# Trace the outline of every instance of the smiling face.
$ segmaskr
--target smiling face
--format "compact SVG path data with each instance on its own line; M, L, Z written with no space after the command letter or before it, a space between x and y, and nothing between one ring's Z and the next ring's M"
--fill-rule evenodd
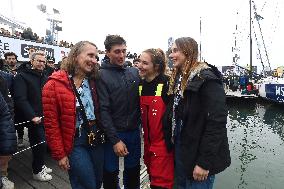
M175 42L172 46L171 50L171 54L169 56L172 60L173 64L173 67L177 69L181 69L182 67L186 61L186 57L184 53L183 53L177 46Z
M159 74L158 71L157 66L156 66L153 64L151 56L150 57L149 53L143 52L140 57L140 61L138 65L139 73L140 77L145 78L143 79L149 80L154 79L157 74Z
M78 55L76 59L77 61L76 68L77 72L80 72L86 74L91 73L97 63L97 48L94 46L90 44L86 44L83 48L80 54Z
M106 52L106 55L109 57L110 61L111 64L115 64L121 66L123 66L124 63L126 58L126 52L127 48L125 44L120 44L122 45L113 45L110 50Z

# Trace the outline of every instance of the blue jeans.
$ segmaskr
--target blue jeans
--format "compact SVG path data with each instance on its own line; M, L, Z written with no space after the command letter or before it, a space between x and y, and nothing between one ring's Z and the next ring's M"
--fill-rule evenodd
M129 153L128 155L124 157L124 167L123 180L124 188L127 189L127 185L128 179L126 178L133 180L137 179L139 183L140 175L140 166L141 150L141 146L140 129L138 128L132 131L118 132L118 135L120 139L124 142L127 148ZM113 146L114 145L109 142L107 142L105 146L105 164L104 162L105 167L104 167L107 172L112 172L110 173L116 172L118 175L119 165L119 157L114 153ZM138 178L133 178L130 176L136 175L138 170ZM107 177L103 179L107 180Z
M197 181L188 178L186 172L185 172L183 163L181 159L180 137L180 135L181 128L180 124L177 124L176 126L175 139L175 158L175 188L178 189L212 189L213 187L215 176L215 175L208 176L206 180L202 181Z
M74 137L74 146L72 151L69 157L70 168L69 172L69 177L72 189L100 189L101 187L103 176L104 151L104 144L99 145L95 147L92 147L87 144L87 135L86 131L82 130L81 137Z

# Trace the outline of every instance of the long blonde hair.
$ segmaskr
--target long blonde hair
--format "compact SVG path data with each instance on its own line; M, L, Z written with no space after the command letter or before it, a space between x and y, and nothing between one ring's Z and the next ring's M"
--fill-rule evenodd
M197 60L198 58L198 45L196 41L193 38L189 37L182 37L175 40L175 43L177 47L186 57L186 61L183 65L181 69L181 70L174 69L171 76L169 85L169 89L168 94L170 95L175 93L175 84L176 78L178 74L181 74L182 79L181 80L181 93L182 95L184 91L188 82L189 76L191 72L199 63Z

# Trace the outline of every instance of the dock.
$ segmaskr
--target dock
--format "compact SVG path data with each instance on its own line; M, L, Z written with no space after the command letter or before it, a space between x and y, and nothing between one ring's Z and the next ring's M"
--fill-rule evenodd
M71 185L70 185L68 173L60 169L56 161L52 159L49 153L46 154L45 162L47 167L52 168L53 172L51 174L53 178L51 181L46 182L42 182L33 180L32 173L32 153L30 148L28 148L29 144L27 134L27 129L25 128L24 142L25 146L24 148L19 148L17 153L15 153L9 163L8 174L8 179L15 183L15 189L71 189Z
M69 177L67 172L60 169L56 161L52 159L49 153L47 153L45 158L46 166L53 169L53 171L51 174L53 178L51 181L46 182L42 182L33 180L32 173L32 155L30 147L29 149L29 144L27 134L27 129L25 128L24 142L25 146L24 148L20 148L17 153L15 153L9 163L8 174L8 179L15 183L15 189L72 189L69 181ZM140 178L141 188L144 189L149 188L149 184L147 172L144 163L143 165L143 160L141 157L141 165ZM119 177L122 178L123 164L122 158L120 161L120 165L121 169ZM123 189L122 182L121 178L120 180L120 185ZM143 145L142 148L143 150Z
M258 96L254 94L243 94L239 91L231 91L227 90L229 91L225 91L227 99L228 98L240 98L249 99L253 99L258 98Z

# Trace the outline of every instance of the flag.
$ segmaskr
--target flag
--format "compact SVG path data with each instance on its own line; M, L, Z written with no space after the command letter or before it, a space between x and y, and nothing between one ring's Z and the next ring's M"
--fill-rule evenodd
M60 12L56 9L53 8L54 15L55 14L60 14Z
M38 5L37 6L37 7L41 12L46 13L46 5L42 4Z

